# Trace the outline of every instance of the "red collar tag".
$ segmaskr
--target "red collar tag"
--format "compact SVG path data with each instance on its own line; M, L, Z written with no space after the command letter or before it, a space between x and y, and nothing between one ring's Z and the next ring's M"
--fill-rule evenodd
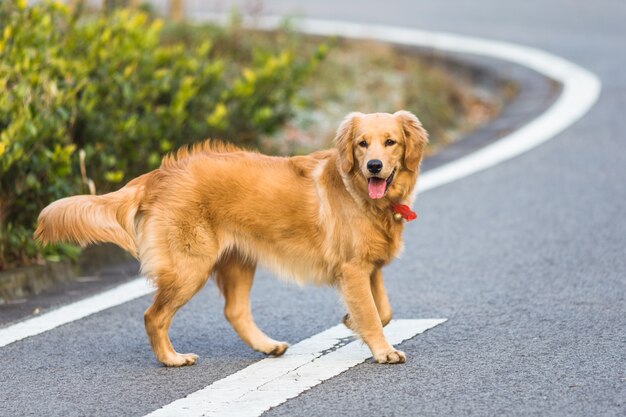
M402 215L400 216L407 221L411 221L416 219L417 218L417 214L411 210L411 209L408 205L402 204L396 204L392 205L392 212Z

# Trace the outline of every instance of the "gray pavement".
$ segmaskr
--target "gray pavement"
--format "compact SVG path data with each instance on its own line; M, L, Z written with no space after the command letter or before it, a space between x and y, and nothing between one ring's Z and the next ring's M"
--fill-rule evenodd
M504 164L424 194L418 200L419 220L406 227L406 255L384 271L396 318L448 317L448 322L400 345L410 360L403 366L381 366L366 362L267 412L272 416L554 415L617 416L626 415L626 196L626 120L623 116L626 104L625 3L606 1L503 2L492 0L436 2L416 1L390 2L266 1L268 12L305 11L307 16L379 23L461 33L531 45L564 57L598 74L604 85L599 102L584 118L549 143ZM262 358L242 344L221 316L221 301L212 283L176 316L170 336L179 351L193 351L201 356L198 366L179 369L164 369L154 361L143 332L142 313L150 301L148 296L0 349L0 415L74 416L87 415L142 415L232 373ZM303 289L278 281L261 271L253 291L253 309L259 325L273 337L295 342L336 324L344 311L333 290L308 287Z

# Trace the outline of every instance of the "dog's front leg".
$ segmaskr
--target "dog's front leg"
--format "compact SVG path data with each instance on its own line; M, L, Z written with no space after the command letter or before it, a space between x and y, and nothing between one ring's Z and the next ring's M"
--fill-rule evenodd
M374 299L383 327L387 325L391 321L393 313L384 285L382 272L380 268L376 268L371 277L370 283Z
M339 281L339 287L348 309L353 329L369 347L375 360L380 363L400 363L405 362L405 354L395 349L389 344L384 335L382 323L373 297L370 279L374 269L372 265L354 264L350 263L342 266Z
M374 272L371 274L370 281L373 298L383 327L387 325L392 320L392 310L384 285L382 272L380 268L375 268ZM346 314L342 320L346 327L353 329L353 324L349 314Z

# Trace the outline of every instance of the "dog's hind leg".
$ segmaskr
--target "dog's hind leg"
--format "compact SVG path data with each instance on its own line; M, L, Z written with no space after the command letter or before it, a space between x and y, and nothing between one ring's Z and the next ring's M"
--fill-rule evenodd
M176 268L170 271L159 273L156 278L157 290L153 303L144 314L146 332L156 358L166 366L175 366L194 365L198 356L192 353L182 354L178 353L174 350L168 335L168 331L175 313L193 297L205 284L209 276L211 265L206 259L188 259L183 255L178 258Z
M245 260L239 255L235 253L230 253L215 266L217 283L225 298L224 314L235 331L245 343L255 350L269 355L280 356L287 350L289 344L271 339L256 326L251 312L249 296L253 281L256 267L254 263Z

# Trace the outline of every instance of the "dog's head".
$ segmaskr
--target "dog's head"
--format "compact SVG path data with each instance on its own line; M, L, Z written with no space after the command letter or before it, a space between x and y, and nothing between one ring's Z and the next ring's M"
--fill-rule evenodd
M387 196L394 201L402 200L412 192L427 141L429 137L417 117L410 112L402 110L393 114L383 113L366 114L360 113L352 113L347 116L339 127L335 141L339 151L340 169L344 176L352 177L356 187L361 189L372 199L380 199Z

